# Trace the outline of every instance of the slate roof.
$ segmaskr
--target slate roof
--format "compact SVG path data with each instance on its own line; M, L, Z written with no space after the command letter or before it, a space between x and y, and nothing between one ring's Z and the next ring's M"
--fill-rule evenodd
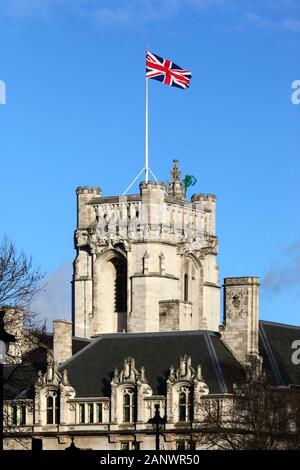
M76 397L110 397L110 384L115 367L122 369L125 357L131 356L135 358L137 370L145 366L145 375L155 394L162 395L166 394L166 379L171 365L178 369L180 356L187 354L192 357L192 365L195 369L199 363L202 367L203 375L211 394L231 392L232 384L244 380L244 370L221 339L219 334L212 331L195 331L125 334L121 333L100 335L91 341L79 338L73 338L73 356L60 367L67 369L70 382L76 390ZM264 360L264 365L268 376L274 384L284 386L300 386L300 365L294 365L291 359L293 351L292 346L293 341L300 340L300 327L265 321L260 321L259 337L260 345L260 352ZM31 397L38 370L46 371L46 349L42 348L31 353L22 366L18 365L14 373L14 377L9 383L5 383L6 398L21 397ZM52 335L47 334L42 343L51 349L53 340ZM14 366L5 365L5 374L10 374Z
M40 343L39 347L25 355L21 364L4 364L4 372L3 393L4 399L23 398L33 398L34 394L34 385L36 381L38 371L46 372L47 368L47 350L53 350L53 334L47 333L42 333L39 338ZM72 337L72 350L73 354L77 353L91 342L91 340L82 338Z
M86 346L91 342L91 340L86 338L72 337L72 352L73 356L75 354ZM39 340L40 344L52 350L53 350L53 333L49 333L45 332L47 333L41 333L39 336Z
M267 372L274 384L283 386L294 385L300 386L300 365L293 364L292 359L292 355L294 351L292 348L292 343L296 340L300 340L300 327L265 321L260 321L260 329L259 333L260 337L260 353L262 354Z
M108 334L99 336L88 346L62 365L61 369L67 369L70 383L75 388L77 397L83 397L110 396L110 384L115 366L122 370L125 357L132 356L135 360L136 369L140 369L144 365L146 377L155 394L162 395L166 393L166 382L170 366L179 367L180 356L187 354L192 357L192 365L195 369L199 363L202 367L203 375L211 393L225 393L231 391L233 382L241 381L244 377L243 369L221 340L218 333L207 331L188 331L184 332L171 332L128 334Z

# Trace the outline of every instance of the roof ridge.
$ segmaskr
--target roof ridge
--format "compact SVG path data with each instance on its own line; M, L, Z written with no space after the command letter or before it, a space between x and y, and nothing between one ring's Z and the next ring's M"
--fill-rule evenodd
M228 389L226 384L224 378L217 355L209 334L204 334L205 340L212 363L214 369L218 380L221 391L224 393L228 392Z
M259 320L259 323L264 324L276 325L279 326L289 328L300 329L300 324L299 326L297 325L284 324L284 323L270 321L268 320Z
M99 339L119 338L126 339L136 337L151 336L149 337L162 336L177 336L192 335L194 336L199 335L203 335L207 334L211 336L219 336L219 332L211 330L200 329L202 330L184 330L178 331L180 330L169 331L147 332L122 333L101 333L92 337L92 341Z
M285 385L285 381L284 381L280 371L276 360L274 355L273 350L266 333L264 329L263 324L260 324L259 327L260 337L262 341L266 354L270 363L271 368L275 377L277 381L278 385Z

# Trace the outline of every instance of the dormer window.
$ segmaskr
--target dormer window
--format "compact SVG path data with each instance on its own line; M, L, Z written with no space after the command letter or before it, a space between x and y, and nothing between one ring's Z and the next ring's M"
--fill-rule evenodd
M126 389L124 392L123 397L123 422L126 423L135 422L136 418L136 403L135 394L134 390L130 389Z
M47 416L47 424L58 424L59 422L59 397L56 392L57 391L50 391L48 395L46 400Z
M190 390L187 388L182 388L179 392L178 402L179 412L178 420L181 422L185 422L190 420Z

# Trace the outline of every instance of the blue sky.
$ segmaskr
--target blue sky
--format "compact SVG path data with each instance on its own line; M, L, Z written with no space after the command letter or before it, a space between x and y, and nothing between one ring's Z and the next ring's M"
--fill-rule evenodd
M76 223L76 187L82 185L101 186L104 194L120 194L144 165L144 62L145 44L152 51L193 72L190 90L181 90L165 86L155 81L149 82L149 99L150 165L160 180L168 180L172 158L178 158L184 174L194 174L198 181L192 192L216 193L217 197L217 228L220 250L220 277L256 275L262 278L260 318L299 325L300 297L300 223L299 218L300 184L300 107L291 103L292 81L300 79L299 60L300 38L300 4L298 0L143 0L139 1L63 0L0 0L0 80L6 81L7 103L0 106L0 147L1 169L0 202L0 236L6 234L47 273L48 290L39 300L39 307L48 318L69 317L70 264L74 256L73 233Z

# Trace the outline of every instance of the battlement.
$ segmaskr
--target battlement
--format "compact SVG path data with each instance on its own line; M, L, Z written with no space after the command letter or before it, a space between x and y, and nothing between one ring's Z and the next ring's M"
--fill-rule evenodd
M100 196L102 191L100 187L96 187L82 186L83 187L79 186L81 187L77 187L76 192L77 195L82 194L87 194L91 195Z
M166 187L165 183L158 181L148 181L147 183L144 181L140 183L139 188L140 186L140 191L143 189L158 189L165 190L166 188Z
M224 287L231 286L254 285L260 286L260 278L258 277L231 277L229 278L225 278L224 281Z
M202 202L207 201L212 202L216 202L216 195L212 194L207 194L200 193L192 195L191 201L194 202Z

